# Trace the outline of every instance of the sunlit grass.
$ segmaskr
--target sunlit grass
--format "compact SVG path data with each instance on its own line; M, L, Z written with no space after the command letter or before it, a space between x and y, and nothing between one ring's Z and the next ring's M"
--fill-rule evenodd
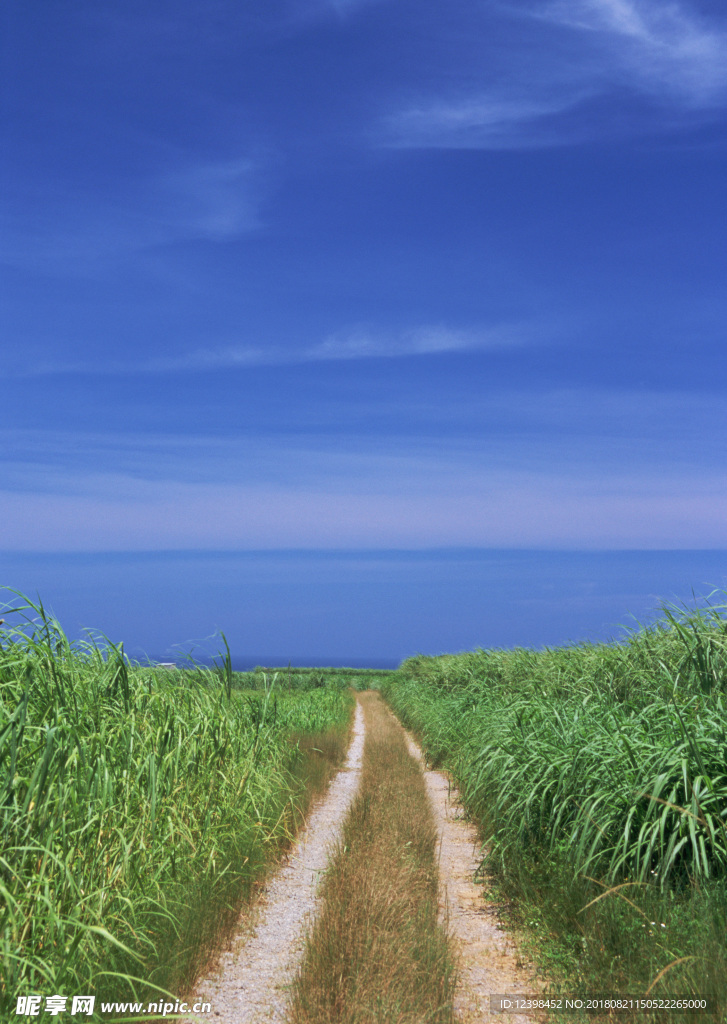
M15 996L27 992L95 992L114 999L159 988L180 992L203 966L217 938L231 928L252 885L295 832L313 787L321 787L345 749L352 698L337 684L293 693L281 692L267 676L260 692L236 692L229 669L182 671L130 665L121 648L99 638L73 644L40 605L26 604L26 625L0 634L0 896L0 1005L14 1005Z
M727 869L727 626L721 607L679 612L668 608L659 624L633 633L625 642L546 650L482 651L436 659L418 657L403 665L404 672L384 685L384 692L403 720L421 735L429 757L451 769L488 847L485 868L494 874L520 921L545 938L540 944L544 956L556 957L558 969L609 992L615 984L643 992L656 981L657 991L712 993L727 1006L727 905L723 896Z

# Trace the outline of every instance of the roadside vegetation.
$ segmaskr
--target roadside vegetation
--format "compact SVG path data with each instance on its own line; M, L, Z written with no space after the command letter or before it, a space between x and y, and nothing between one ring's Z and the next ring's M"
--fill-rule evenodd
M307 690L331 686L344 686L360 691L368 689L378 689L394 671L385 669L333 668L328 667L318 668L284 666L280 667L259 667L250 672L234 672L232 686L245 690L265 689L265 680L275 676L279 690Z
M343 836L323 883L323 907L308 939L303 965L296 982L290 1019L293 1024L440 1024L453 1021L452 998L455 978L445 930L438 922L436 834L420 767L407 752L403 731L374 691L359 695L367 724L361 786L345 824Z
M106 999L154 999L159 989L180 996L205 966L212 950L229 934L255 885L292 839L315 792L323 790L347 750L353 700L344 680L333 676L322 686L283 690L274 676L260 675L254 690L236 687L227 651L216 668L179 670L131 665L121 647L99 638L73 644L42 607L22 599L23 625L0 632L0 1013L13 1012L16 996L31 993L95 993Z
M709 996L717 1002L713 1015L669 1013L668 1020L727 1020L727 623L722 606L692 610L665 609L662 621L633 633L623 642L542 650L482 651L436 658L412 657L381 689L401 720L419 736L430 761L451 771L487 850L483 865L512 921L522 929L547 978L555 979L563 993ZM633 1019L662 1021L660 1012Z

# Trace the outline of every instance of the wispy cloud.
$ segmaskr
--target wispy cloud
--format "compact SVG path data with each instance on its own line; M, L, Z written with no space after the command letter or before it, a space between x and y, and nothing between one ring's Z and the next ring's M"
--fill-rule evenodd
M231 437L77 434L38 431L0 435L0 515L3 525L0 548L22 550L111 550L199 548L502 546L605 547L724 547L727 542L727 488L719 442L725 412L720 404L694 395L586 391L554 393L538 401L530 394L513 392L480 402L491 407L487 430L470 429L460 438L444 430L417 437L363 433L344 427L327 433L290 430Z
M248 157L205 163L168 174L155 183L160 198L167 208L166 219L170 228L188 236L216 240L222 240L245 233L260 226L255 193L255 182L258 171L255 162Z
M178 353L167 353L149 358L98 363L78 361L58 362L52 360L38 361L25 367L5 368L7 376L44 376L78 374L100 375L177 373L249 367L379 358L401 358L469 350L499 350L542 343L547 334L542 325L513 323L475 329L454 329L443 325L421 326L397 332L383 332L361 326L347 331L336 332L311 345L294 348L273 345L233 344L205 347Z
M553 122L561 115L575 109L592 95L592 90L582 89L563 91L547 100L544 96L514 95L482 95L455 100L426 102L400 110L386 117L383 124L384 139L393 147L435 147L443 145L453 148L526 148L552 144L562 138L563 132Z
M504 52L496 55L498 71L486 70L489 42L481 25L483 69L479 73L468 64L460 71L456 69L440 84L421 87L418 101L400 102L380 120L375 138L390 147L503 148L529 148L576 142L666 123L671 128L694 123L695 115L706 117L727 103L727 25L706 19L684 3L649 0L553 0L552 4L528 1L496 7L499 14L541 31L523 41L516 35L509 38ZM610 114L604 106L611 97L616 106Z
M321 479L235 482L140 479L137 475L90 473L67 480L61 493L0 489L0 514L4 523L0 545L5 550L143 550L306 547L310 548L466 546L609 548L724 547L727 541L727 489L722 473L711 477L691 473L665 478L652 468L638 475L614 467L586 477L578 472L517 467L502 469L468 466L442 452L438 459L400 461L348 458L347 472Z
M621 73L627 72L634 85L697 106L724 103L727 86L727 29L722 25L711 24L683 3L649 0L557 0L537 11L535 16L545 18L577 30L603 37L620 66Z
M324 0L326 7L331 8L339 15L345 16L354 12L361 8L375 4L386 2L386 0Z
M368 358L392 358L471 350L496 350L533 344L535 333L531 325L505 324L477 330L458 330L439 325L414 328L395 334L385 335L362 328L330 335L324 341L305 350L303 357L305 361L363 359Z
M332 14L343 20L360 12L360 10L392 2L390 0L289 0L284 24L308 24L312 21L318 21L322 18L329 18ZM275 15L275 21L280 25L281 17L279 10Z
M446 449L446 462L479 473L485 466L570 467L579 477L597 479L618 469L639 474L649 465L664 479L691 466L697 475L723 467L722 437L727 429L727 409L720 393L586 387L547 389L488 387L485 380L479 388L458 391L457 402L434 381L429 392L412 394L396 385L393 391L351 399L349 393L322 401L311 418L297 411L293 419L282 424L275 409L269 421L256 422L254 437L243 434L165 433L5 429L0 432L0 475L6 484L33 480L40 489L53 477L55 487L63 481L67 468L99 471L106 467L156 480L222 479L235 481L270 478L270 466L277 466L281 477L335 475L355 458L359 478L386 464L403 480L405 464L428 472L428 461ZM389 423L382 435L375 427L395 399L403 415L398 434ZM433 408L434 397L444 398L438 411ZM350 412L344 426L342 411Z
M105 190L98 184L90 191L77 185L67 186L57 183L51 193L45 186L34 195L33 185L19 186L25 190L18 209L34 209L33 223L8 215L0 250L0 261L10 264L60 270L69 273L96 269L99 260L137 255L145 250L189 240L222 241L256 230L260 225L258 210L259 168L251 158L244 158L194 163L181 159L176 168L143 178L120 177Z

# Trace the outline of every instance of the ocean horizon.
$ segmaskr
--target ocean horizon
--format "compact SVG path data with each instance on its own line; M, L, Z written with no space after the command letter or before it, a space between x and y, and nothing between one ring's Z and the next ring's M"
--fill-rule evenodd
M241 656L232 654L231 658L233 670L239 672L249 672L259 667L286 671L289 665L293 671L297 668L345 668L354 669L393 670L399 667L400 660L383 658L340 658L322 657L318 658L304 657L262 657ZM172 657L168 655L157 657L145 657L139 661L153 665L174 663L179 668L190 667L190 660L183 657ZM206 657L192 658L192 663L210 668L218 659Z

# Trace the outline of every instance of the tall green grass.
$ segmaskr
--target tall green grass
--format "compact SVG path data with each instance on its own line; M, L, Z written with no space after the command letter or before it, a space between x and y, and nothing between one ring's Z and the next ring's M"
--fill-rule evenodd
M157 987L177 995L193 982L216 940L233 926L241 905L256 880L294 833L307 802L312 782L322 786L345 747L353 698L338 685L294 693L280 692L269 677L260 692L233 691L229 669L182 671L131 666L121 647L96 637L74 645L41 606L27 603L25 626L0 633L0 1008L15 1007L15 996L31 992L94 992L107 999L149 996Z
M378 689L386 678L392 674L392 670L333 668L318 668L286 666L278 668L268 668L258 667L250 672L231 672L231 689L264 690L268 679L275 676L279 691L304 691L323 687L340 686L357 690ZM219 666L217 671L224 670L224 666Z
M485 867L495 875L521 922L543 936L540 950L550 970L588 985L591 991L675 991L715 995L727 1011L727 647L727 624L721 606L690 611L667 609L657 625L632 633L625 642L546 650L476 651L465 655L411 659L383 691L401 718L421 736L430 759L451 769L467 807L479 824L487 851Z

